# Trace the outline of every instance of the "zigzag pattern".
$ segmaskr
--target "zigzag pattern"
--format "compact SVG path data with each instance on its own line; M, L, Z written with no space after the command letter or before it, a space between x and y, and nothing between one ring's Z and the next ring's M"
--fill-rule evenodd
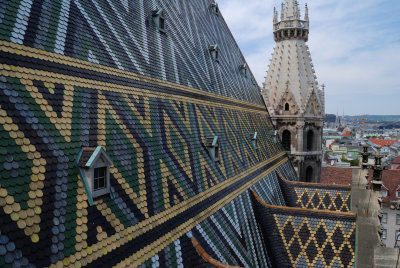
M1 1L0 10L0 39L108 66L148 76L247 101L257 104L263 104L258 88L252 75L246 76L239 73L239 68L245 61L222 17L210 11L211 0L200 1L148 0L117 1L113 0L102 1L98 0L89 1L79 0L58 0L51 1ZM166 34L160 34L152 23L152 11L160 8L164 9L167 30ZM220 63L214 62L209 54L208 47L213 44L218 44L220 51ZM24 17L30 19L25 22Z
M279 145L273 141L271 131L265 125L272 126L267 112L260 111L258 107L244 106L240 103L234 109L222 99L212 103L185 97L179 100L174 96L143 89L134 89L121 85L100 83L96 80L82 79L54 72L36 70L21 66L17 70L7 64L0 71L0 134L8 149L0 151L0 171L3 175L1 183L0 196L4 217L8 219L9 240L16 242L27 262L41 267L60 262L64 265L77 261L76 255L83 251L97 253L78 260L84 266L95 266L101 263L116 264L120 261L133 260L131 254L153 244L155 252L163 252L167 245L157 243L155 234L164 235L155 228L149 231L146 226L160 226L159 217L179 212L176 208L202 196L222 183L229 185L234 177L241 176L246 183L270 166L261 167L267 163L278 166L287 160L281 156ZM88 206L86 193L73 162L82 146L93 146L102 145L114 163L111 169L111 196L105 196L94 202L94 206ZM242 234L257 233L255 224L239 222L230 218L230 213L243 213L244 205L240 199L206 220L204 228L218 232L221 239L229 237L236 244L226 258L228 262L239 259L244 263L256 263L251 245L260 257L262 253L262 242L245 239ZM215 164L201 144L210 135L219 137L221 150L220 163ZM177 216L183 223L204 209L200 204L193 213L185 217ZM252 146L249 133L258 131L258 148ZM215 200L226 200L223 192L210 193L210 201ZM136 264L145 263L148 258L156 256L149 251L142 258L134 260ZM41 258L36 258L28 252L31 247L41 251ZM52 224L42 227L54 214L58 215ZM150 236L150 231L155 233L148 239L135 240L137 236ZM290 164L284 167L287 173L294 174ZM151 88L156 86L147 82L146 87ZM136 242L126 250L132 239ZM178 237L190 230L184 229ZM122 234L126 234L123 238L114 240ZM229 220L231 228L225 229ZM170 229L178 226L168 224ZM121 246L115 251L116 244ZM264 264L267 257L262 257Z

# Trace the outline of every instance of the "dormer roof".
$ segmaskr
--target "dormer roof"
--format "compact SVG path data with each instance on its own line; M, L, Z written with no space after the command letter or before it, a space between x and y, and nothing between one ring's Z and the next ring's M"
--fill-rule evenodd
M113 164L112 161L101 146L96 146L98 147L83 147L78 158L77 162L79 167L82 168L90 168L94 166L98 161L100 161L104 162L105 166L109 166Z

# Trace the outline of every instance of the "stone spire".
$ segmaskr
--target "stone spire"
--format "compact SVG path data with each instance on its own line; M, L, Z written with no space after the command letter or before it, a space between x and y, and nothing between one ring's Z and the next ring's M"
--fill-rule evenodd
M304 20L308 22L309 20L308 7L306 3L305 6L305 15Z
M288 20L299 19L300 17L300 11L298 7L298 2L295 0L286 0L284 5L283 16L284 20Z
M295 168L301 180L318 182L321 175L322 149L322 132L324 115L324 86L320 90L316 77L307 42L309 34L309 20L308 7L306 6L303 19L301 15L297 0L287 0L282 4L280 17L275 8L273 18L273 33L276 44L263 86L262 94L273 122Z
M267 104L271 115L281 114L284 109L285 104L289 103L289 109L292 114L301 115L306 115L324 117L324 93L319 88L310 54L309 49L306 43L309 31L308 26L308 8L306 5L305 16L305 20L300 19L300 12L297 0L287 0L282 4L281 19L279 22L276 9L274 9L273 23L274 37L276 44L272 58L263 88L263 94Z

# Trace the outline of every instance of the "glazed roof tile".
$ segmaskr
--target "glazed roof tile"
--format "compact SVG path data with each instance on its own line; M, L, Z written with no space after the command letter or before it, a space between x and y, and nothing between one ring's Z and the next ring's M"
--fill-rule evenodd
M273 126L250 68L245 76L239 69L245 61L222 16L210 11L210 1L155 1L164 10L166 33L158 33L151 16L154 6L150 1L134 0L130 1L67 1L61 5L59 1L0 2L0 169L0 266L35 267L61 266L90 267L155 267L208 267L211 263L206 263L194 248L187 234L192 231L204 250L216 261L233 266L250 267L266 267L268 263L247 190L254 185L276 185L271 175L276 169L294 176L294 170L285 154L272 137ZM110 193L89 200L88 190L79 168L87 167L98 145L114 163L110 167ZM220 147L220 163L214 163L202 145L206 138L216 136ZM209 45L217 43L220 51L220 62L213 61L208 50ZM258 148L253 148L250 133L258 132ZM264 198L272 195L265 191ZM81 157L75 162L82 149Z
M355 264L356 215L352 213L348 213L324 210L277 206L268 204L253 190L253 203L257 218L262 230L263 237L267 245L268 254L274 267L308 267L319 266L319 262L328 265L337 265L344 267L351 267ZM339 259L335 260L335 256L339 256ZM336 260L340 263L335 264Z
M253 76L241 73L238 69L245 61L222 16L210 11L210 1L155 1L165 12L166 33L158 33L151 16L155 4L150 1L135 0L131 1L66 1L60 5L59 1L0 2L0 173L0 266L45 267L49 266L122 267L208 267L187 235L191 232L209 257L215 263L244 267L267 267L269 262L253 208L249 188L258 189L260 197L285 205L274 171L294 177L295 172L280 144L275 142L272 135L273 126ZM91 206L75 160L82 149L78 167L85 167L97 146L101 146L113 162L110 168L110 193L96 198ZM219 163L214 163L202 146L207 137L216 137L221 148ZM219 62L213 61L208 52L208 45L218 43L221 53ZM253 148L249 133L258 133L257 151ZM347 254L342 260L349 262Z

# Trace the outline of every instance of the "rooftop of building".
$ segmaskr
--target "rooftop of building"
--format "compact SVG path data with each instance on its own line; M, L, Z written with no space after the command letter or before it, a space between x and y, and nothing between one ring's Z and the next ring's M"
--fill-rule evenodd
M340 184L351 185L352 181L352 171L354 168L325 167L324 167L322 168L321 183L334 184ZM400 170L383 170L382 174L383 188L384 189L388 190L388 195L382 199L384 203L389 203L392 201L398 200L396 193L400 187ZM373 175L373 171L369 169L369 178L371 179Z
M367 139L371 142L376 145L383 146L381 147L386 146L390 146L396 143L397 141L398 143L398 140L394 140L380 139Z

